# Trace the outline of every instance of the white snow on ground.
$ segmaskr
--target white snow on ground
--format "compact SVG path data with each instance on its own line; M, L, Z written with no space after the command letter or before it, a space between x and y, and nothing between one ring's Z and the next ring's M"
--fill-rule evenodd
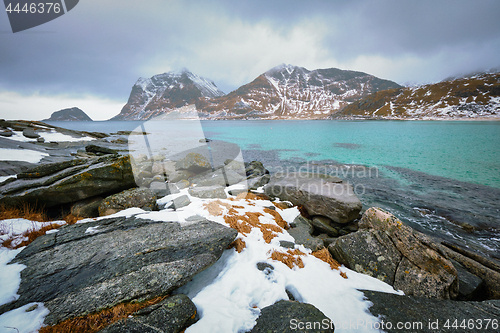
M95 138L87 136L83 137L74 137L58 132L54 130L49 131L37 131L35 132L45 139L45 142L57 141L58 142L67 142L84 141L88 141L95 140ZM9 139L24 142L31 142L36 141L36 139L30 138L25 137L21 132L17 131L13 131L13 135L7 139Z
M47 153L32 150L24 149L14 149L0 148L0 160L5 161L24 161L30 163L37 163L44 157L49 156L49 154Z
M39 230L43 227L52 224L57 224L62 225L67 223L61 220L62 221L42 222L32 221L25 219L17 218L13 219L0 220L0 241L4 241L7 239L13 239L11 244L15 247L23 241L27 239L27 237L23 236L23 233L27 231L35 231Z
M44 318L49 312L43 305L43 303L31 303L0 315L0 332L14 332L25 333L36 332L41 328ZM12 250L0 246L0 305L2 305L16 300L20 297L17 293L21 280L20 273L26 266L19 264L13 264L7 265L23 248ZM28 308L32 311L27 312ZM32 307L36 304L36 308Z
M6 265L23 249L11 250L4 247L0 247L0 285L2 286L0 289L0 305L8 303L18 299L19 297L17 293L21 279L20 277L20 273L26 266L19 264ZM2 327L0 324L0 332Z
M201 319L186 330L186 333L207 332L215 332L219 333L245 331L251 329L255 324L261 309L283 299L289 299L286 290L292 293L297 300L313 304L335 323L335 332L350 332L354 322L357 328L355 332L379 332L375 328L380 320L367 312L372 303L365 300L363 295L358 289L374 290L391 293L399 293L390 286L372 277L355 272L342 266L338 269L333 269L326 263L312 255L310 250L296 244L295 249L302 251L303 269L296 266L292 269L283 263L270 259L272 251L284 252L288 249L281 247L279 241L294 241L285 229L279 233L267 244L264 239L262 231L255 227L247 234L238 233L238 238L245 242L246 246L239 254L235 249L226 250L216 263L196 276L191 281L175 292L187 294L195 304ZM263 214L259 218L259 222L278 226L271 214L264 211L264 208L274 206L270 200L248 200L232 196L227 199L202 199L190 196L186 188L179 193L167 196L158 200L159 204L165 204L182 195L188 195L192 202L187 206L176 210L166 209L155 212L147 212L138 208L131 208L109 216L82 220L77 223L83 223L118 216L131 216L158 221L178 221L183 224L197 222L189 222L188 217L198 215L226 226L224 215L231 214L228 207L233 207L233 214L243 215L247 212L257 212ZM40 302L38 308L31 312L24 312L28 305L0 316L0 327L8 326L18 328L21 333L38 330L48 312ZM20 271L25 267L21 265L6 265L20 250L8 250L0 247L0 278L2 287L5 281L9 281L9 286L4 288L1 300L8 303L18 297L16 293L20 282ZM276 207L275 211L289 224L300 213L296 207L285 209ZM205 205L211 201L222 202L220 215L212 216ZM11 234L18 233L31 226L31 221L24 220L12 228ZM259 271L256 266L261 261L273 266L274 270ZM347 278L342 277L340 273L346 274ZM23 325L34 325L29 327Z
M30 303L21 307L0 315L0 328L1 332L24 333L28 333L37 332L42 327L44 319L50 311L44 307L42 303Z

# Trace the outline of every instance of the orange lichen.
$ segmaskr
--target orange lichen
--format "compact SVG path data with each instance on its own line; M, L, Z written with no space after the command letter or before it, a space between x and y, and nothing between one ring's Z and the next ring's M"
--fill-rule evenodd
M295 265L296 266L300 268L303 268L304 266L301 256L306 254L297 249L289 249L285 252L277 251L276 250L271 253L270 259L282 262L290 268L292 269Z

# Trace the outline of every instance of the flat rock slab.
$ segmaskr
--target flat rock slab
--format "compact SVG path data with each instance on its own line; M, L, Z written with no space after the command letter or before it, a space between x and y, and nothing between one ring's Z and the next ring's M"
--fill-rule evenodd
M281 300L273 305L263 308L255 326L249 333L280 333L303 332L311 332L334 333L334 325L329 318L313 305L305 303L301 303L294 301L289 301Z
M365 296L374 304L368 310L375 316L381 316L385 324L384 327L380 327L383 331L388 333L403 332L461 333L480 332L498 332L498 326L492 326L495 320L497 324L500 319L500 300L492 300L480 302L469 302L445 300L440 300L410 296L403 296L372 291L363 291ZM405 329L397 329L398 322L407 325ZM465 328L459 326L465 320ZM452 327L455 320L458 327ZM485 327L489 321L489 328ZM418 326L420 322L422 326ZM448 327L444 326L448 323Z
M357 218L362 207L362 204L355 194L352 185L345 183L340 183L334 182L327 178L319 178L303 177L299 173L281 178L273 178L264 188L265 193L269 196L277 197L284 201L289 201L296 205L300 205L305 207L310 215L318 215L325 216L339 223L347 223L352 221Z
M206 220L181 225L177 222L157 222L133 218L119 217L62 227L58 232L40 237L24 249L13 261L27 266L21 273L21 282L18 293L21 297L15 302L0 306L0 314L31 302L42 302L51 312L45 319L45 324L53 325L65 319L97 311L123 302L136 300L140 301L167 294L186 283L196 274L216 262L222 253L237 235L236 231L217 223Z
M117 157L111 156L81 160L75 160L52 164L39 166L29 171L22 173L21 178L0 187L0 204L17 205L23 202L37 203L49 207L77 201L108 193L118 192L136 186L130 163L130 158L126 156Z

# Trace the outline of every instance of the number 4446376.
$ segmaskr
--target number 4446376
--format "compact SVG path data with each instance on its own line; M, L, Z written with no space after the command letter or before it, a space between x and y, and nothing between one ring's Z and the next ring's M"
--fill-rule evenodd
M24 12L25 13L29 13L33 14L38 13L40 14L53 12L54 13L60 13L61 9L60 3L46 3L41 2L37 3L30 3L29 6L26 2L22 8L21 8L19 3L16 4L14 8L12 8L12 3L9 3L6 10L9 14L13 12L18 13Z

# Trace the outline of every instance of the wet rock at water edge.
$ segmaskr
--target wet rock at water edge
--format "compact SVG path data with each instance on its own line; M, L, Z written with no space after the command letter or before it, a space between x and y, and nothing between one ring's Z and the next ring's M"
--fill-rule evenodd
M298 173L295 173L281 177L273 177L269 183L264 188L265 193L271 197L277 197L281 200L291 202L295 205L299 205L304 207L310 215L318 215L325 216L338 223L348 223L356 219L359 215L362 205L360 201L355 194L352 185L345 183L332 182L331 180L315 177L306 177Z
M359 224L359 231L340 237L333 243L328 248L334 258L344 264L359 272L376 277L392 285L398 290L403 290L405 294L431 298L452 299L456 298L458 294L458 278L456 269L453 265L440 251L436 251L431 240L422 235L415 232L391 214L380 209L372 207L365 212Z

